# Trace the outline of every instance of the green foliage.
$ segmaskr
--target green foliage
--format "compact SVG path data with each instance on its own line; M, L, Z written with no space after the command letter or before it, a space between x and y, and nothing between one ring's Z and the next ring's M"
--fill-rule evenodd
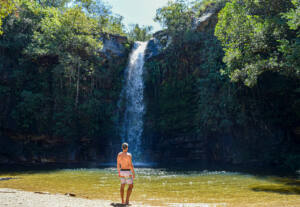
M226 161L233 162L234 157L239 156L241 160L261 160L266 163L280 163L290 168L297 169L299 159L296 139L293 130L298 126L300 110L299 91L299 58L300 54L299 29L299 1L275 0L258 1L246 0L241 1L209 0L196 3L191 7L184 0L169 2L167 6L157 10L156 20L166 27L159 38L163 41L168 41L168 45L160 55L151 58L145 65L145 99L147 107L145 119L145 136L154 136L158 149L165 143L169 143L178 136L197 137L204 147L203 151L213 160L219 160L227 154L231 155ZM81 140L91 140L90 148L94 144L101 146L119 139L115 127L117 103L122 86L123 71L127 62L127 57L108 57L101 52L102 40L113 34L125 35L122 17L113 15L108 6L102 3L89 0L76 1L58 0L53 1L43 0L39 1L21 0L16 3L17 12L13 14L6 13L3 28L4 33L0 38L0 134L22 135L30 144L30 138L34 136L46 137L47 141L61 140L77 148L81 148ZM218 10L224 6L217 19L213 14L206 31L197 31L193 26L193 19L210 10ZM144 41L149 39L151 28L133 25L127 36L133 41ZM31 148L36 152L44 149L37 144L32 144ZM130 41L122 43L129 53ZM229 81L241 80L249 87ZM282 158L281 152L287 155ZM217 26L213 23L218 21Z
M278 49L283 55L284 59L282 63L283 67L288 68L292 72L296 71L295 72L297 77L300 77L300 68L299 66L300 62L299 58L300 54L300 27L299 29L300 23L300 2L296 0L292 1L292 4L293 2L295 8L290 9L287 13L283 13L282 16L288 20L288 24L291 30L293 30L296 32L297 36L294 34L292 37L286 38L279 40L280 45Z
M270 1L255 1L245 0L243 1L234 1L226 5L219 14L219 20L216 26L215 34L222 43L225 53L224 61L227 65L226 72L233 81L243 81L247 86L252 87L256 84L258 76L267 71L274 71L283 74L295 77L299 77L299 68L292 64L289 60L298 55L298 44L296 39L295 33L289 29L287 23L282 15L289 10L292 6L291 2L282 0ZM288 52L287 49L290 45L292 41L293 46Z
M21 101L17 104L15 108L12 112L12 116L16 121L18 128L22 128L23 129L25 133L36 133L47 126L47 111L43 110L45 105L47 101L47 99L43 94L39 93L33 93L30 91L23 90L20 95Z
M66 6L66 4L71 2L73 0L40 0L36 1L38 0L34 1L36 2L40 5L45 8L48 7L55 7L60 8Z
M299 28L300 24L300 1L298 0L292 0L292 2L295 8L291 8L287 13L283 13L283 16L287 18L288 20L288 25L289 25L291 29L296 30ZM298 34L299 36L299 33Z
M152 37L151 30L153 29L152 26L143 26L141 27L137 24L132 24L129 29L128 36L128 38L132 41L148 41Z
M48 9L45 12L45 16L40 23L39 27L41 31L35 31L32 42L28 49L28 53L35 54L40 56L45 55L61 54L62 55L69 56L65 52L72 54L78 53L81 57L95 54L97 50L101 49L100 35L97 32L98 26L96 20L88 18L83 12L80 7L77 7L68 9L64 12L54 8Z
M225 6L226 2L230 2L232 0L198 0L196 1L195 1L192 7L192 11L193 10L198 14L196 15L200 15L208 11L215 11L221 9Z
M67 6L68 1L39 1L21 0L17 6L19 15L8 15L3 26L3 34L0 38L0 70L1 74L0 83L0 112L0 129L1 133L11 132L28 138L29 146L23 146L36 151L45 150L42 145L36 145L29 140L36 136L44 137L44 142L51 142L51 140L60 140L71 144L69 149L80 146L80 140L84 138L98 144L103 143L107 136L113 140L118 136L114 130L114 125L113 121L116 115L116 104L121 90L122 74L127 62L128 42L123 42L127 53L122 57L108 57L101 51L103 44L101 40L113 33L125 34L121 18L111 15L110 10L100 3L82 1Z
M178 0L174 1L169 1L166 7L161 8L156 11L156 15L154 20L158 22L164 27L168 29L167 31L171 34L174 35L179 32L184 32L190 28L192 20L192 13L184 0Z
M289 152L297 149L296 137L293 133L294 128L299 122L299 79L296 78L299 65L299 52L297 32L288 23L288 18L285 13L294 11L291 6L284 1L224 1L213 1L207 0L194 5L191 10L177 11L174 3L169 3L169 7L158 10L158 17L167 27L164 33L172 37L172 41L160 56L155 57L146 62L145 97L147 105L147 113L145 117L145 135L155 137L155 142L160 143L159 149L170 155L170 160L174 156L182 157L182 154L174 152L168 145L181 141L183 148L190 143L197 145L186 150L185 158L194 151L203 151L208 157L199 159L209 159L213 162L219 160L230 163L239 161L247 163L251 160L271 165L275 163L287 166L294 169L298 169L298 152L293 153L290 158L282 159L281 152ZM190 11L193 17L213 10L217 11L225 6L219 14L219 18L212 16L204 32L193 29L191 22L185 25L187 29L183 31L175 26L178 19L186 17ZM235 83L229 80L242 80L248 87L243 84ZM192 137L198 137L196 142ZM163 35L161 41L165 40Z
M12 0L0 0L1 5L0 10L0 36L3 32L1 28L3 23L3 19L13 11L15 7L13 6L15 6Z

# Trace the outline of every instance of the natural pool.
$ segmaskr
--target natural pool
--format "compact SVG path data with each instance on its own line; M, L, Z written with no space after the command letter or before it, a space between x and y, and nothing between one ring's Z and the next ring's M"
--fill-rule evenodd
M292 178L275 176L257 176L248 174L222 171L175 171L163 169L141 168L136 168L136 175L135 184L131 199L133 201L158 206L180 206L179 203L190 203L182 206L205 206L210 207L214 206L239 207L300 207L300 178L296 176ZM0 188L12 188L30 191L43 191L53 193L72 193L79 197L109 200L116 202L120 202L119 193L119 180L117 176L116 168L90 169L81 168L77 169L66 169L42 171L25 171L0 173L0 177L10 177L17 178L0 182Z

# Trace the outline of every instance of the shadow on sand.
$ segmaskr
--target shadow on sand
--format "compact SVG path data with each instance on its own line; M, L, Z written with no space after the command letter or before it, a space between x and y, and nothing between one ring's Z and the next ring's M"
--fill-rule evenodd
M120 207L131 206L131 204L127 204L117 203L111 203L110 205L114 207Z

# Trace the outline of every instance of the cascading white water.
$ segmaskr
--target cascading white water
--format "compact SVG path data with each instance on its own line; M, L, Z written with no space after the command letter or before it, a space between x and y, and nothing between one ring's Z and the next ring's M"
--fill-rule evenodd
M141 156L141 139L143 131L144 101L143 91L144 89L143 77L144 57L145 51L147 47L148 42L136 42L130 56L128 65L125 71L125 85L123 89L121 94L120 101L123 102L124 109L123 113L123 117L121 117L121 124L120 135L123 142L127 142L129 145L129 151L133 153L137 161Z

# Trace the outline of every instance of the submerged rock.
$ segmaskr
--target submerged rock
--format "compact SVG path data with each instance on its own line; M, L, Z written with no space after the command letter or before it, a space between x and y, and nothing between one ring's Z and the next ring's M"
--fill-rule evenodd
M4 178L0 178L0 181L4 181L12 179L15 179L11 177L2 177Z

